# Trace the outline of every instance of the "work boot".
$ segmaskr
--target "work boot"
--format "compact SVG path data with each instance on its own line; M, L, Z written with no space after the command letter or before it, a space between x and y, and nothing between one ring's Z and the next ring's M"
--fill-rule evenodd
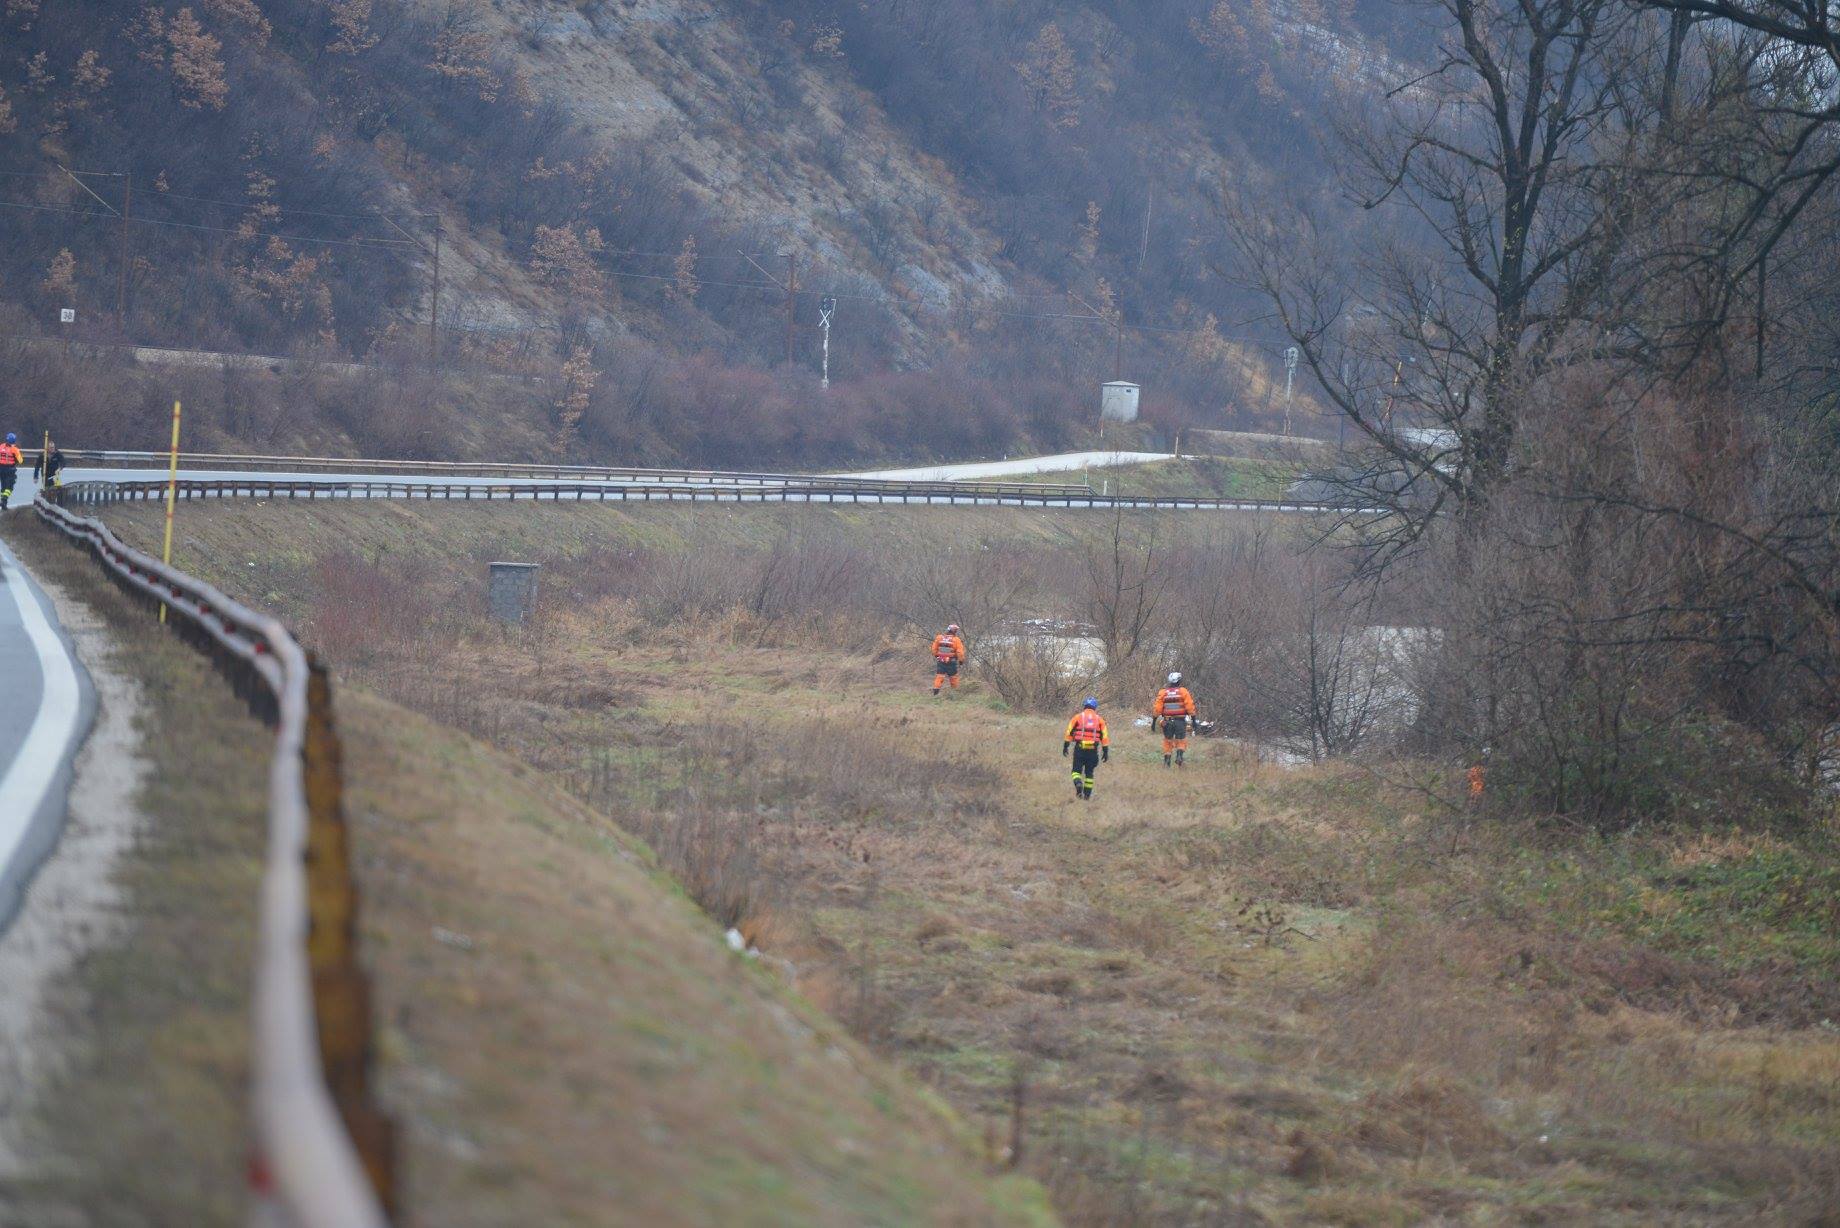
M1183 766L1185 761L1185 751L1178 750L1175 755L1175 765L1179 767Z
M940 688L936 687L932 689L932 693L935 697L939 696L941 692Z
M1172 761L1171 755L1165 753L1163 760L1166 767L1170 766Z
M1082 784L1076 780L1073 786L1075 790L1076 798L1084 798L1084 789Z

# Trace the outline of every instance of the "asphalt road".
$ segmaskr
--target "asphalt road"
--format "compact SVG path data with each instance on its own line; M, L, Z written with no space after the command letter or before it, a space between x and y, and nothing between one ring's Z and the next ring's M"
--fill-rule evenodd
M1146 463L1173 459L1170 454L1132 451L1088 451L1033 457L1023 457L994 462L973 462L835 475L870 479L930 482L939 481L974 481L1035 474L1076 471L1091 468Z
M54 846L63 822L73 760L94 717L94 699L89 680L60 626L53 605L8 548L0 545L0 693L0 929L10 922L33 871ZM8 515L28 515L17 509Z
M1170 459L1165 453L1090 451L1008 459L994 462L973 462L867 472L814 475L821 477L923 482L976 481L1035 474L1070 472L1096 467L1142 463ZM602 484L631 486L670 481L633 476L607 481L590 477L530 477L394 474L337 471L337 461L330 461L324 471L181 468L178 475L182 480L223 480L286 481L328 483L386 481L411 485L541 485L559 482L587 486ZM64 481L151 480L167 476L164 468L82 467L72 465L64 471ZM28 507L38 491L29 471L22 468L12 501L14 507Z

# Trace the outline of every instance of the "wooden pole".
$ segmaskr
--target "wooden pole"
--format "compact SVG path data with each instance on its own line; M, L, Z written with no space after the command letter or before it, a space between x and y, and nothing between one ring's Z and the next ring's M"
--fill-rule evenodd
M440 286L440 251L442 235L442 227L438 217L434 231L431 304L429 325L430 333L430 367L438 366L439 361L438 346L438 310Z
M797 275L796 256L788 252L785 257L788 268L786 310L786 361L789 368L793 365L795 346L795 309L797 286Z
M162 560L170 567L171 560L180 434L181 403L176 400L173 408L169 476L166 504ZM164 625L167 615L167 606L163 601L160 608L160 622Z
M123 339L127 340L127 324L126 305L130 263L132 258L130 233L132 174L124 174L124 200L122 210L118 280L118 327L123 335Z

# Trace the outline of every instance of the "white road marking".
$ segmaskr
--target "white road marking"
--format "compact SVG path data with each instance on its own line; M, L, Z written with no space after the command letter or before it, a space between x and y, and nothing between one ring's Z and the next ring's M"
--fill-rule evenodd
M5 566L6 588L19 609L21 625L32 644L40 666L42 681L39 707L32 724L4 775L0 775L0 871L4 871L18 852L38 812L61 771L78 732L82 708L77 672L69 653L28 584L17 558L0 546L0 560Z

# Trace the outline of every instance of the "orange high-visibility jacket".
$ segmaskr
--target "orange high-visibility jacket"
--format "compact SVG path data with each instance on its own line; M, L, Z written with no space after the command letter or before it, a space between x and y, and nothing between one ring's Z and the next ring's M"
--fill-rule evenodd
M1077 743L1083 746L1102 745L1109 745L1109 736L1104 719L1094 709L1081 709L1070 721L1063 741Z
M0 466L17 466L22 463L23 455L15 445L0 443Z
M932 646L932 652L935 658L941 662L955 660L961 663L965 660L965 650L962 640L959 636L941 633L935 636Z
M1182 716L1193 718L1196 714L1196 708L1192 693L1184 686L1166 686L1158 692L1151 709L1152 714L1159 718Z

